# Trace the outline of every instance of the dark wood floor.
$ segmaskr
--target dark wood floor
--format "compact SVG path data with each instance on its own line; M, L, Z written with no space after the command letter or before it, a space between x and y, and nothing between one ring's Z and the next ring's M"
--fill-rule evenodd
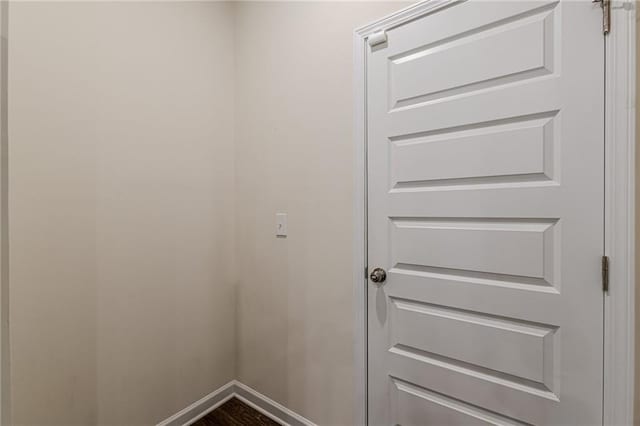
M204 417L192 424L192 426L282 426L268 417L252 408L236 398L233 398L228 401Z

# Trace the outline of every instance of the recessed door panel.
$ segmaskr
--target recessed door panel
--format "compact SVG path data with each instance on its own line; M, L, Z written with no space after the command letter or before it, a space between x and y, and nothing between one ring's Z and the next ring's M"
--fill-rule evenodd
M548 74L553 71L554 24L556 7L535 13L525 13L419 47L390 58L389 67L391 102L393 109L421 102L432 101L457 94L486 88ZM460 58L475 62L473 67L461 66ZM424 69L429 69L429 78L424 78Z
M481 125L462 126L444 131L410 137L395 137L390 140L390 167L391 177L390 188L395 191L410 190L439 190L470 185L478 186L499 183L505 185L517 186L523 182L545 182L550 183L554 181L554 113L540 117L519 117Z
M554 355L553 346L556 327L549 324L539 324L495 316L438 305L409 300L391 298L390 340L393 348L402 348L428 354L436 354L441 357L450 359L538 383L543 387L552 391L554 371ZM494 347L500 347L500 351L495 351Z

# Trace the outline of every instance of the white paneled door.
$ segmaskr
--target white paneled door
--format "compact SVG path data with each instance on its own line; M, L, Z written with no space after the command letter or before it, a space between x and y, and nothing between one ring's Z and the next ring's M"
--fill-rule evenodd
M370 48L367 54L368 270L378 282L368 281L368 422L373 425L602 425L603 373L603 297L601 265L603 250L604 166L604 48L601 7L588 1L470 1L454 4L386 32L387 41Z

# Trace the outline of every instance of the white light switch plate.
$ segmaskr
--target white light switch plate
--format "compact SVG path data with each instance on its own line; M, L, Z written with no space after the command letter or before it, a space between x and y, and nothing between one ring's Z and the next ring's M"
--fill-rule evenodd
M285 213L276 213L276 236L279 237L286 237L287 235L287 214Z

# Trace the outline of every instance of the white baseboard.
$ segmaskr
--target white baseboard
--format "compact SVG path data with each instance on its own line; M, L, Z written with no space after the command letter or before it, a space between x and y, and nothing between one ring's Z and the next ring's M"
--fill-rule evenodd
M235 383L235 396L243 402L285 426L316 426L315 424L302 416L292 411L253 389L237 381Z
M316 426L314 423L301 416L253 389L235 380L234 380L207 395L184 409L158 424L157 426L188 426L204 416L230 399L235 397L260 412L281 424L284 426Z
M157 426L183 426L191 424L233 397L235 388L235 381L232 381L214 391L163 421L157 424Z

